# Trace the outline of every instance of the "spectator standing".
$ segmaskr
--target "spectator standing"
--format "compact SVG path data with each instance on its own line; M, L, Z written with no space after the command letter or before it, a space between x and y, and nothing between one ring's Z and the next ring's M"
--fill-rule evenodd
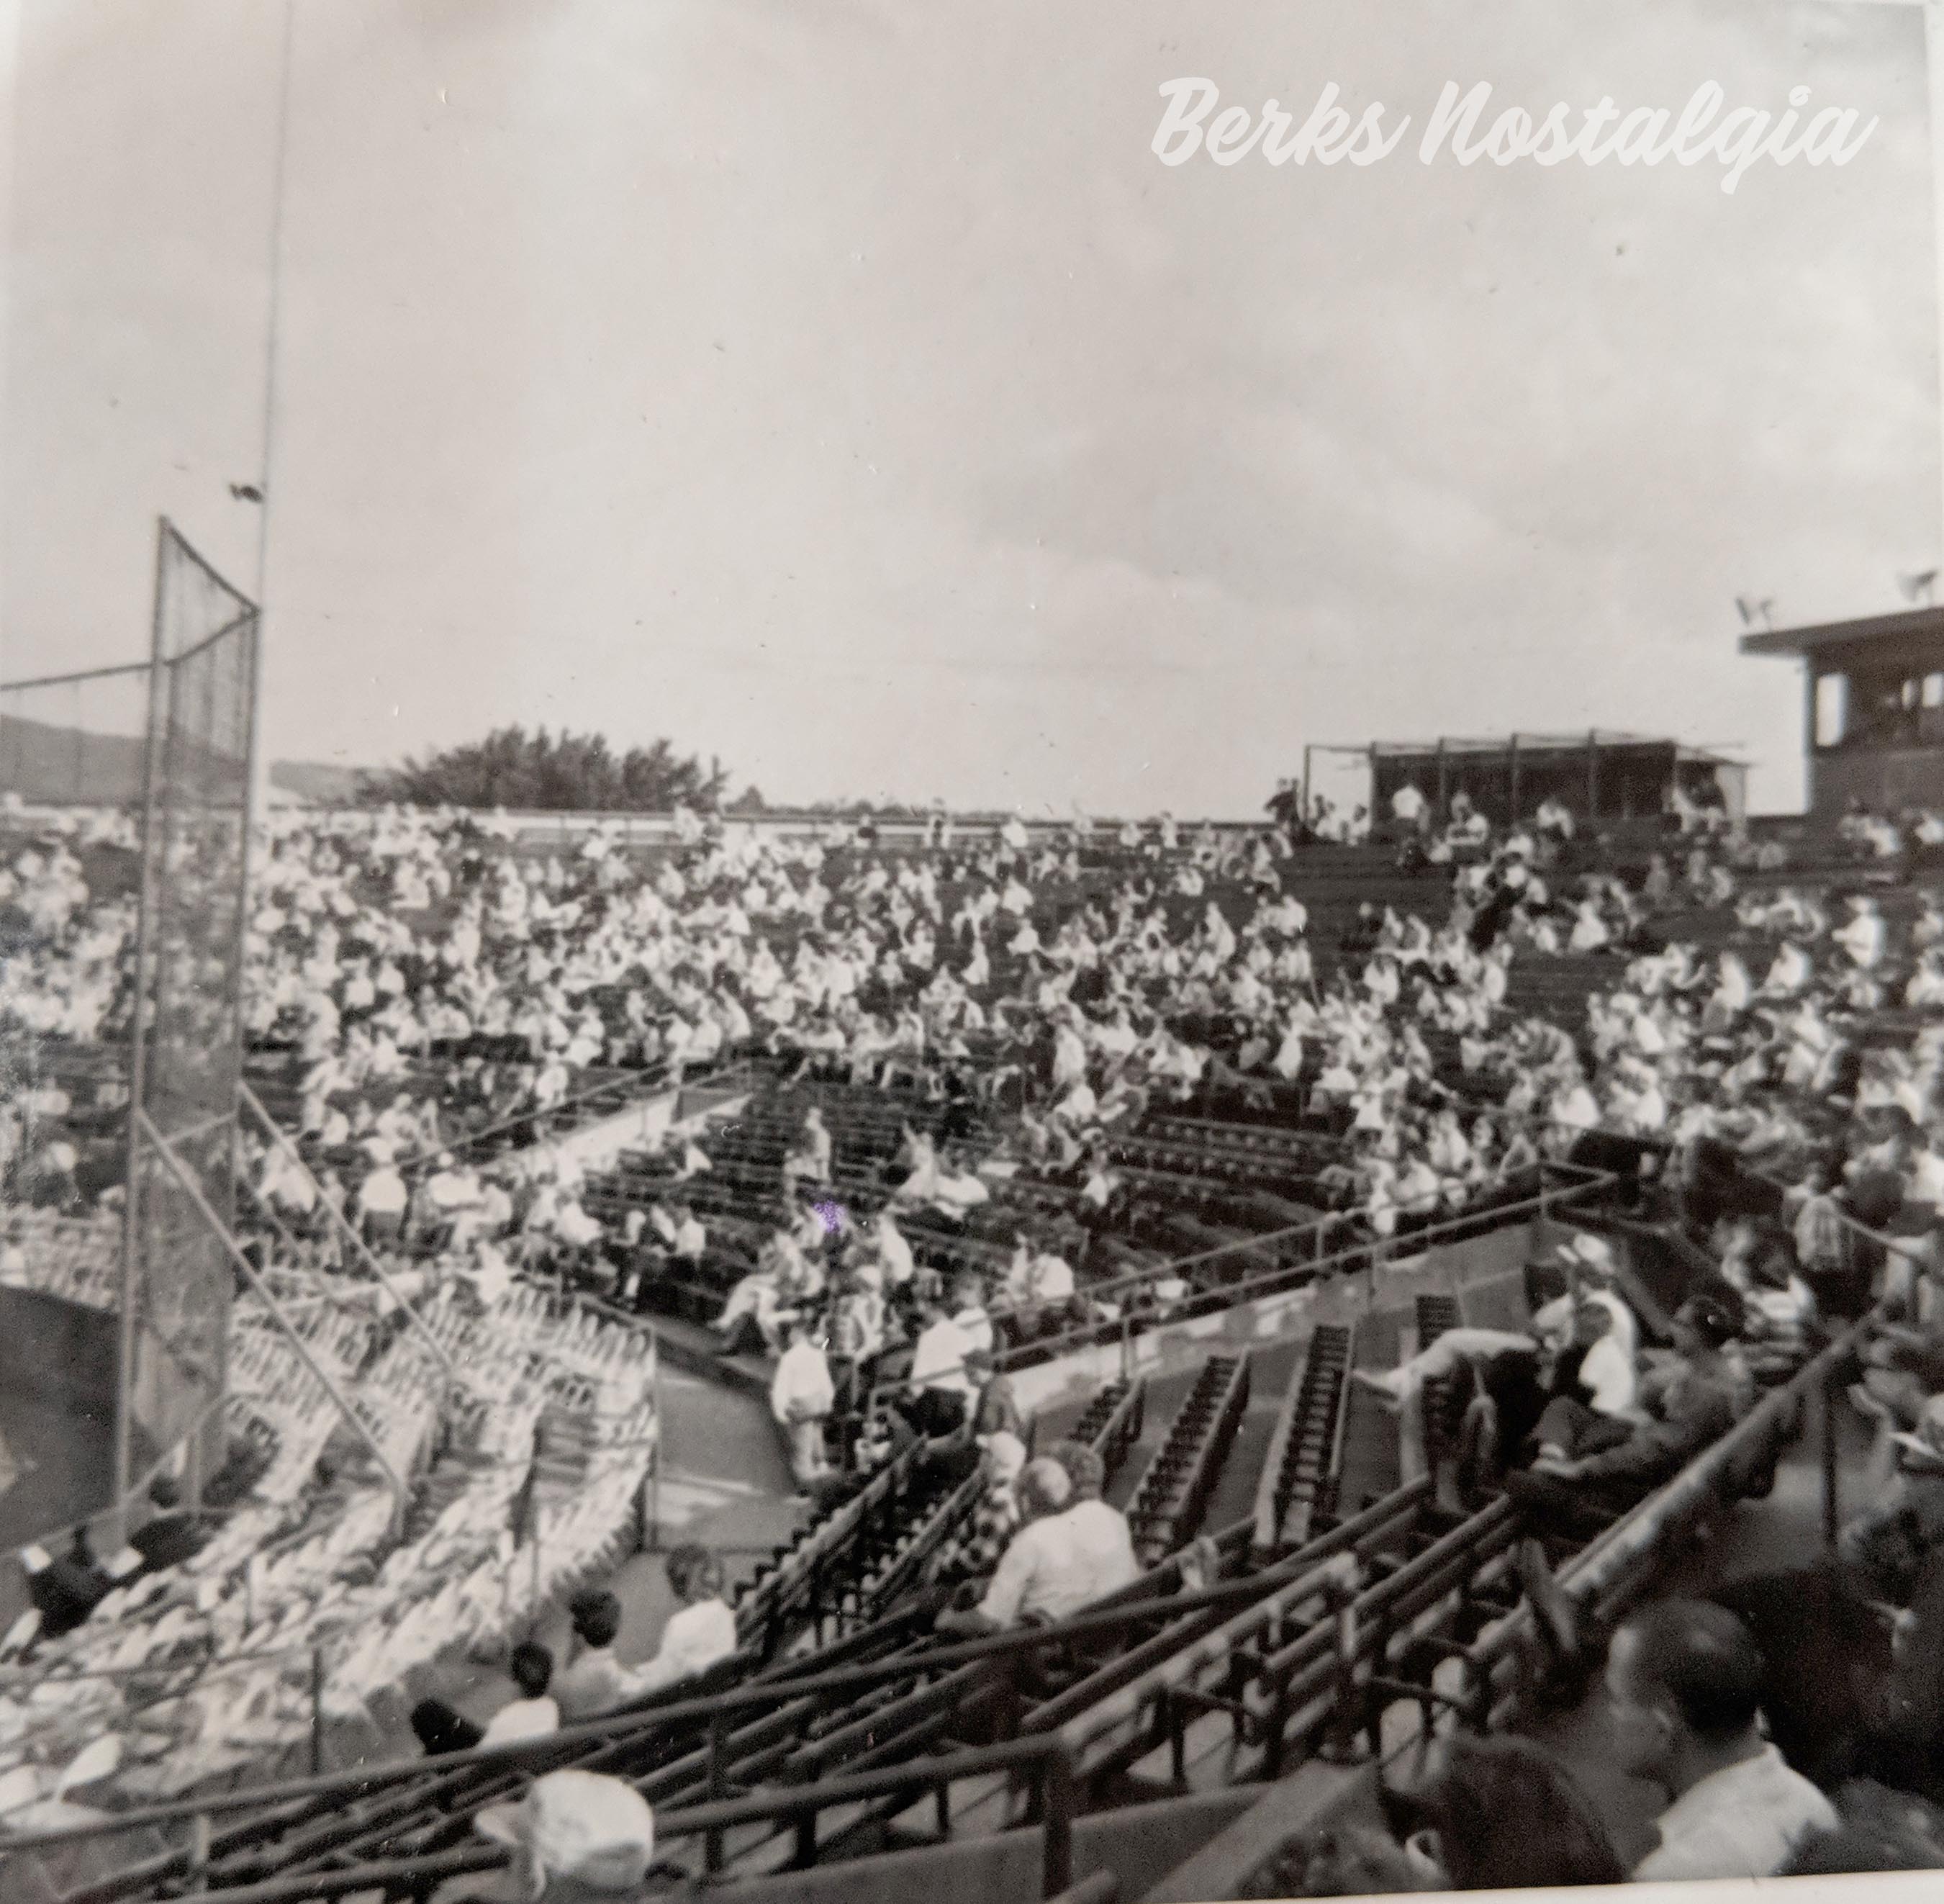
M786 1324L787 1345L774 1372L771 1388L771 1410L788 1437L792 1472L800 1487L807 1488L830 1471L825 1444L826 1423L835 1403L835 1386L826 1354L807 1320L799 1316Z

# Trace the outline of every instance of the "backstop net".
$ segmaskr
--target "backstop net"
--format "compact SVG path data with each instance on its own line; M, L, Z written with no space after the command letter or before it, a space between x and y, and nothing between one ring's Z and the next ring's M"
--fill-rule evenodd
M165 522L160 528L142 828L142 897L131 1059L131 1109L124 1281L121 1470L125 1478L142 1442L157 1453L200 1432L199 1461L217 1459L232 1271L226 1239L234 1226L237 1093L244 1029L243 955L259 612Z
M63 1133L38 1128L40 1107L91 1097L97 1109L122 1079L128 1100L120 1260L89 1266L83 1282L120 1291L115 1480L118 1498L141 1463L185 1448L200 1469L219 1459L232 1272L226 1237L234 1224L237 1094L243 1032L242 964L259 613L165 521L159 527L150 658L128 665L0 684L0 857L17 867L32 854L57 897L74 892L74 871L102 923L117 906L137 921L125 988L82 1012L0 1015L0 1060L12 1094L29 1106L19 1157ZM26 957L60 966L64 938L85 922L66 900L15 909L11 929L26 934Z

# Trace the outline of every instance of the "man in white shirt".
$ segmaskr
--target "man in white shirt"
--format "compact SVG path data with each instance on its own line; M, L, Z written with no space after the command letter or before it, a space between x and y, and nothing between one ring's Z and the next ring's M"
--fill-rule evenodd
M1663 1786L1673 1801L1659 1819L1659 1843L1632 1874L1638 1881L1767 1878L1778 1873L1804 1840L1836 1828L1835 1810L1817 1787L1789 1767L1761 1730L1759 1712L1765 1668L1762 1656L1743 1621L1726 1609L1709 1603L1672 1599L1649 1606L1619 1628L1609 1647L1606 1678L1613 1745L1619 1770Z
M671 1253L677 1261L700 1263L706 1249L707 1231L690 1205L683 1204L677 1205L677 1219L672 1241Z
M770 1391L773 1413L788 1437L792 1473L800 1487L807 1488L830 1471L825 1444L825 1424L835 1401L834 1385L825 1352L804 1321L798 1318L787 1324L788 1344L777 1367Z
M552 1655L546 1647L528 1641L514 1647L509 1668L521 1696L496 1712L486 1726L480 1744L490 1746L546 1736L559 1730L560 1715L557 1703L548 1694L553 1669Z
M1390 804L1392 820L1401 831L1407 832L1421 832L1428 809L1425 796L1414 784L1407 782L1392 796Z
M965 1365L975 1344L936 1300L921 1300L918 1312L924 1325L915 1343L908 1397L901 1410L921 1432L933 1437L950 1433L964 1421L974 1398L974 1388Z
M404 1179L388 1159L381 1161L364 1180L358 1193L360 1210L364 1220L367 1240L395 1239L401 1229L408 1196Z
M1097 1499L1075 1500L1073 1483L1059 1462L1044 1456L1026 1465L1015 1487L1026 1522L1009 1543L983 1598L975 1609L940 1616L940 1631L974 1634L1014 1629L1029 1620L1050 1623L1066 1618L1139 1576L1125 1516Z
M570 1724L612 1711L639 1696L635 1675L618 1660L614 1646L622 1623L622 1607L617 1596L606 1589L591 1589L574 1595L570 1609L573 1633L579 1649L570 1664L554 1678L550 1689L564 1723Z
M635 1696L641 1697L697 1675L737 1651L737 1638L734 1613L721 1596L722 1575L720 1562L711 1552L696 1544L671 1549L666 1564L668 1579L680 1604L664 1628L656 1655L634 1671Z

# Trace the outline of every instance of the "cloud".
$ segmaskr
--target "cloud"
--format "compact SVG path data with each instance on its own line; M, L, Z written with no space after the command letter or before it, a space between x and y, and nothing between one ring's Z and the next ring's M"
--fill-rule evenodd
M1378 33L1351 11L1094 0L1045 7L694 0L655 8L344 0L300 9L265 715L272 752L382 758L536 717L712 750L779 798L869 791L1250 811L1306 740L1592 723L1747 739L1769 762L1757 795L1793 791L1795 687L1736 654L1730 598L1754 589L1804 620L1887 606L1893 574L1936 558L1939 429L1921 23L1909 9L1656 0L1619 12L1582 0L1397 1ZM118 659L141 638L150 518L165 507L227 568L248 574L255 527L224 488L257 454L272 9L201 0L137 20L106 0L39 5L24 43L5 508L7 666ZM1752 171L1731 198L1707 171L1421 166L1407 152L1367 171L1159 167L1147 151L1164 78L1207 72L1237 101L1306 101L1327 78L1422 118L1447 77L1540 109L1555 99L1679 104L1701 80L1777 106L1792 83L1882 115L1879 133L1847 171Z

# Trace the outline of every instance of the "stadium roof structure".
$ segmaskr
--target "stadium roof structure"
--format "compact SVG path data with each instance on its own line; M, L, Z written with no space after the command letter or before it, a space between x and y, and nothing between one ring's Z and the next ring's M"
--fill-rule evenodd
M1486 737L1444 737L1423 740L1373 742L1343 751L1367 752L1380 756L1504 753L1515 748L1521 755L1569 752L1583 753L1589 749L1672 748L1677 758L1685 763L1733 766L1743 764L1735 752L1714 745L1703 749L1666 737L1596 728L1565 734L1540 734L1522 731Z
M1849 649L1869 644L1944 643L1944 607L1925 607L1877 616L1794 629L1773 630L1743 636L1739 644L1745 654L1810 658L1829 651Z

